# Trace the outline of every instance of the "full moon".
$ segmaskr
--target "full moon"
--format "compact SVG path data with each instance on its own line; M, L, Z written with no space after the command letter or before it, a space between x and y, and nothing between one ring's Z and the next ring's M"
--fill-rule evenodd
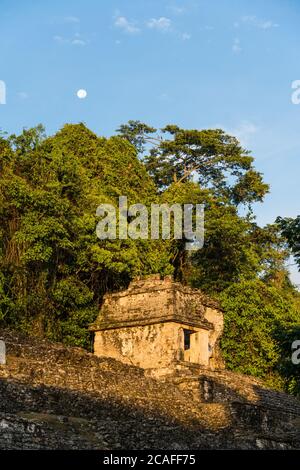
M87 91L84 89L79 89L77 92L77 97L80 99L85 99L87 96Z

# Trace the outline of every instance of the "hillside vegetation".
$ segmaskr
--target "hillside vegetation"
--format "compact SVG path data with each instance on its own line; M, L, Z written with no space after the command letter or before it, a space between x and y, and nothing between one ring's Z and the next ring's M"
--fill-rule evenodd
M91 349L91 339L87 327L96 318L104 292L125 288L133 277L154 273L173 274L176 279L201 289L222 302L225 318L225 329L222 346L228 368L263 378L274 386L299 393L299 374L290 361L291 342L300 329L300 296L289 280L285 265L292 242L284 231L282 219L271 225L260 227L256 224L252 205L262 201L269 188L254 166L254 159L236 139L219 130L186 130L170 124L160 131L135 120L119 127L116 135L108 138L100 137L81 124L67 124L53 136L46 136L42 126L23 131L20 135L1 135L0 143L0 325L71 345ZM185 240L99 240L96 235L96 210L100 203L110 203L117 207L119 196L128 196L128 204L141 203L149 207L151 203L205 203L205 245L198 252L185 251Z

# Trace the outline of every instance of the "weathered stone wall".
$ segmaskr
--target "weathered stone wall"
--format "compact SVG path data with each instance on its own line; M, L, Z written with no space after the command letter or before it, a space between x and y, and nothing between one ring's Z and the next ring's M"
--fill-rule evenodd
M116 293L105 295L103 304L98 318L92 327L94 330L113 328L117 326L125 326L129 324L138 326L152 322L156 323L159 321L173 320L188 324L193 323L198 327L202 326L208 329L213 328L213 325L208 322L204 315L207 307L214 309L218 309L218 304L207 297L200 291L174 282L168 277L162 280L158 279L157 276L150 276L146 279L135 281L130 284L127 290Z
M48 450L60 449L64 450L89 449L98 448L93 446L93 441L96 437L95 433L89 428L87 420L78 418L70 418L42 413L34 413L20 413L20 415L10 415L6 413L0 413L0 450L32 450L41 449Z
M178 361L189 361L209 367L209 352L208 348L209 340L209 332L195 327L195 332L191 337L191 349L184 351L184 329L188 328L187 326L173 322L167 322L149 325L96 331L95 335L94 344L94 353L96 356L111 357L127 364L137 365L146 369L151 368L170 368L169 373L171 373L171 369L176 367Z
M260 381L226 371L216 372L191 367L190 376L178 376L178 383L171 381L159 381L146 377L143 370L108 358L99 358L82 350L37 340L10 331L0 331L0 338L5 340L7 347L7 364L0 367L0 449L176 449L254 449L258 448L275 449L289 449L300 448L300 404L298 400L285 394L266 389Z
M129 364L133 364L146 368L163 368L182 360L204 365L211 368L219 368L224 367L219 346L219 339L223 329L223 313L218 309L218 305L198 290L173 282L171 278L161 280L156 276L152 276L145 279L132 282L127 290L117 293L106 295L98 318L92 328L95 332L94 350L96 355L115 358ZM184 350L183 329L195 332L191 337L191 346L188 350Z
M155 365L157 367L165 367L183 358L183 341L181 327L175 323L168 322L166 323L160 323L149 325L106 330L107 331L99 331L95 333L94 347L94 353L98 356L111 357L127 364L132 364L146 368L151 368Z
M219 342L223 332L224 324L223 313L219 310L215 308L209 307L205 307L204 317L206 320L214 325L213 329L209 331L209 343L211 352L209 362L209 367L212 369L223 369L225 366Z

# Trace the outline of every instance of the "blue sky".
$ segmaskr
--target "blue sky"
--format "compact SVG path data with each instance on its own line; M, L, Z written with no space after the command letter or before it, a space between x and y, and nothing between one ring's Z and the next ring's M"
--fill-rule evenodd
M99 135L111 135L120 124L130 119L138 119L157 127L172 123L188 128L221 127L240 138L256 159L256 166L271 186L271 191L264 203L256 206L255 210L260 224L271 223L277 215L294 216L298 214L300 140L299 136L300 106L291 103L292 82L300 78L300 0L177 0L66 0L43 2L36 0L0 0L0 80L5 81L7 89L6 105L0 105L0 127L9 132L16 132L42 122L50 135L65 123L82 121ZM79 99L75 93L82 88L88 92L86 99ZM300 283L300 276L293 275L294 280Z

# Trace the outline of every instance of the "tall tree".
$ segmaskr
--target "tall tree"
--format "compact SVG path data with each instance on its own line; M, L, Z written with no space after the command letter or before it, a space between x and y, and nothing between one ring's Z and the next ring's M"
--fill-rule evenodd
M287 218L277 217L276 221L281 229L283 235L286 239L289 247L297 263L300 271L300 214L295 218Z
M155 272L168 273L172 272L169 253L163 243L147 240L99 240L96 235L96 209L100 203L110 203L117 208L119 195L128 196L128 204L139 202L148 205L156 199L156 189L144 166L138 159L134 147L119 137L107 139L97 136L82 124L66 126L54 136L46 138L41 127L28 130L0 141L1 159L0 188L0 304L2 321L36 333L79 345L89 345L87 326L94 319L103 295L106 291L125 287L132 277Z
M243 148L235 137L229 135L220 129L196 130L187 130L174 125L167 125L159 131L152 127L138 121L131 121L126 125L120 126L117 132L136 146L137 150L147 153L143 156L147 169L160 190L164 190L173 183L177 184L189 180L197 181L201 188L212 188L217 195L236 205L243 204L249 205L254 202L261 201L268 190L268 185L263 182L261 174L253 166L253 158L248 151Z
M290 331L299 331L299 322L296 326L299 321L299 295L294 292L276 288L256 279L233 284L220 295L220 299L225 312L225 326L222 341L222 348L227 367L233 370L267 379L270 385L280 388L285 386L288 391L299 393L299 383L297 390L294 383L294 378L297 373L294 366L293 373L286 363L288 354L291 363L291 343L287 340L292 337Z

